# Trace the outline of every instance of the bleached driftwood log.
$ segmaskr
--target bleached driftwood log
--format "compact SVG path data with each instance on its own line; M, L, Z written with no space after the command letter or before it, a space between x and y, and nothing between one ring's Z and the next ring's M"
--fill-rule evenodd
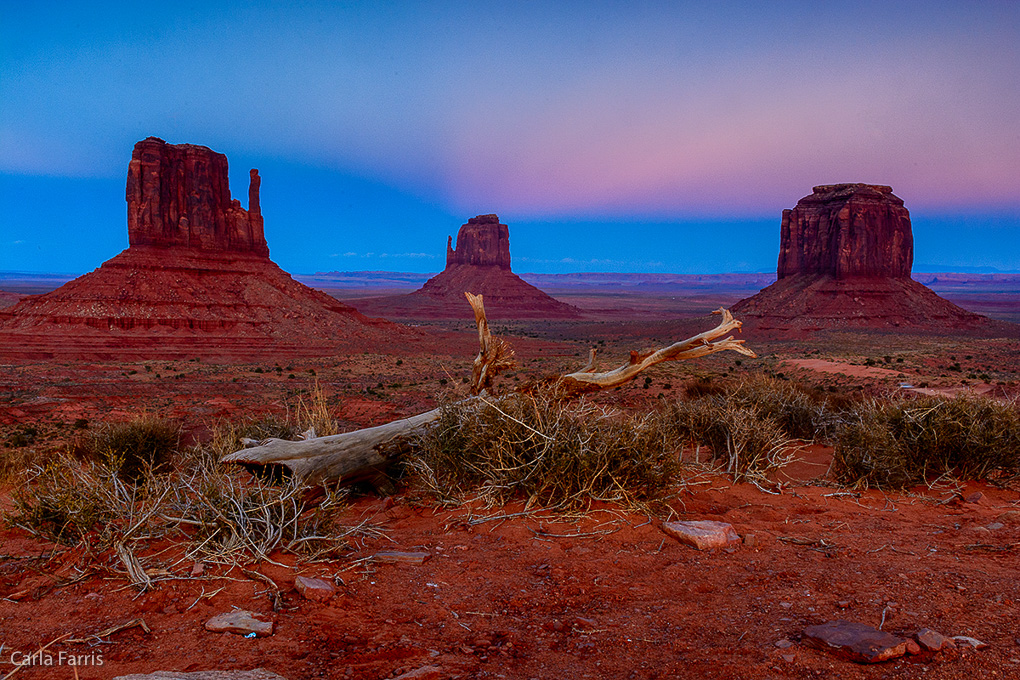
M344 483L376 477L403 452L408 438L440 417L441 409L434 410L378 426L341 434L296 441L271 439L262 444L228 454L220 461L251 466L284 466L296 477L307 484ZM662 362L691 359L731 349L752 358L757 355L731 336L721 339L725 335L740 328L741 322L734 319L728 310L721 309L713 313L722 314L722 322L715 328L656 351L645 353L632 352L628 362L608 372L598 372L593 348L587 365L577 372L545 379L539 384L556 391L564 398L618 386L631 380L648 368ZM470 392L474 395L482 395L491 387L492 379L500 372L514 366L514 353L506 342L491 335L483 306L483 296L464 293L474 311L479 334L479 353L474 362Z
M644 354L632 351L628 362L610 371L598 372L595 348L591 349L588 364L578 371L552 379L567 396L612 388L628 382L650 367L663 362L693 359L726 350L732 350L749 357L757 357L754 352L743 346L744 340L737 340L730 336L718 341L717 339L741 327L741 322L734 319L729 310L722 308L712 313L722 315L722 319L717 327L664 348Z

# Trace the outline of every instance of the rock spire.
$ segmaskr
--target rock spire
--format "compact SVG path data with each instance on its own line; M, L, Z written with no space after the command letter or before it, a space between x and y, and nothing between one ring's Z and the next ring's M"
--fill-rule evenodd
M227 157L204 146L185 144L175 146L155 137L149 137L135 145L129 165L126 190L129 244L165 247L182 247L208 251L250 253L267 257L269 253L264 234L259 197L260 178L256 169L250 170L249 210L243 209L239 201L230 197Z

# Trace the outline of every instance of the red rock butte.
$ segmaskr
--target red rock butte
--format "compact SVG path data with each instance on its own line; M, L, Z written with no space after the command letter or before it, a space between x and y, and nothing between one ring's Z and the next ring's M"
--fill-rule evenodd
M200 145L172 145L152 136L136 144L128 167L127 191L129 247L96 269L45 295L26 297L14 306L0 310L0 357L18 360L62 359L159 359L205 357L229 361L246 361L267 356L310 356L375 349L392 341L411 342L421 334L389 322L368 318L326 294L299 283L269 259L259 200L260 179L257 170L251 169L248 210L229 195L227 157Z
M793 209L783 210L777 281L750 298L739 301L730 310L754 330L792 332L869 329L937 331L996 331L1005 322L996 322L956 306L910 278L913 256L913 238L908 210L889 186L850 183L816 186L812 194L801 199Z
M406 295L362 299L355 303L359 310L370 314L399 318L474 318L464 296L465 291L483 295L487 314L492 321L531 318L578 318L582 314L579 309L555 299L512 273L509 242L509 228L494 214L476 216L460 227L454 249L452 237L448 237L446 268L423 285L421 289Z

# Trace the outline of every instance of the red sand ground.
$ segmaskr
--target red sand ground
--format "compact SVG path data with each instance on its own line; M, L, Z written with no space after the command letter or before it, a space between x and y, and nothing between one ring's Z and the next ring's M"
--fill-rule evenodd
M152 632L134 628L83 643L56 642L48 651L101 655L104 666L80 668L80 678L109 678L134 671L268 668L288 678L383 678L428 665L439 666L442 678L917 678L1017 677L1020 672L1020 584L1015 580L1020 529L1017 493L974 484L961 491L983 493L978 503L955 502L946 490L906 494L850 493L819 486L790 487L779 497L710 474L692 480L670 503L680 518L730 521L742 535L754 534L756 546L705 554L681 545L661 532L658 520L606 507L576 519L538 510L520 516L521 507L435 509L398 496L393 503L363 497L345 511L350 523L373 522L385 536L361 541L343 561L302 564L287 555L273 555L278 564L244 565L271 577L284 595L281 610L274 612L265 584L223 566L209 565L202 577L191 577L192 564L179 544L156 544L142 559L158 580L157 588L141 595L130 587L114 554L89 555L33 540L17 529L5 532L0 605L5 649L30 651L68 634L77 640L141 617ZM907 632L923 627L975 637L991 645L987 650L914 657L865 668L797 643L804 626L841 617L878 626L884 615L886 631ZM249 639L203 629L206 619L235 607L257 612L277 622L273 637ZM307 602L292 589L298 574L328 579L339 585L339 596L326 603ZM383 550L427 551L433 557L420 566L359 561ZM73 678L71 668L23 669L22 678ZM784 650L775 645L784 639L795 643Z
M1020 557L1020 493L986 484L915 489L905 493L851 492L811 480L825 474L828 450L813 446L787 474L779 496L712 474L695 472L668 502L675 518L726 520L756 543L714 553L697 552L665 536L656 518L606 505L580 518L513 505L485 510L472 504L441 510L403 491L391 499L356 497L342 515L346 524L372 523L383 533L352 544L349 554L330 562L300 563L291 555L273 554L274 563L242 565L271 577L283 594L282 608L274 613L265 584L219 564L194 577L185 542L161 541L139 552L159 583L143 595L132 589L116 555L55 546L8 527L0 535L0 677L8 671L11 651L29 652L66 635L80 639L141 617L152 633L134 627L83 643L54 642L47 652L102 655L103 666L82 666L78 678L104 678L159 670L270 669L288 678L383 678L435 664L441 678L1020 678ZM71 421L125 419L143 412L182 419L195 438L219 418L241 419L259 413L286 414L318 380L347 427L366 426L425 409L468 372L476 341L469 332L432 354L363 354L325 359L221 365L190 361L30 363L0 366L0 442L26 424L40 427L39 451L72 437ZM747 341L763 356L758 362L726 355L654 369L649 390L637 384L603 396L611 403L642 409L694 378L736 376L762 369L781 371L825 390L893 389L901 373L933 387L950 388L983 371L1005 394L1016 390L1020 361L1014 341L844 335L816 344ZM512 327L537 339L512 338L522 360L518 378L581 364L586 346L604 338L606 360L705 328L705 318L683 323L564 322ZM904 633L923 627L984 640L989 649L908 658L872 667L858 666L801 645L798 637L805 626L840 617L877 626L885 616L884 630ZM205 631L205 620L234 606L266 614L278 624L273 637L250 639ZM305 601L291 588L298 574L333 579L341 593L327 604ZM424 550L433 557L421 565L371 563L362 559L384 550ZM75 678L72 667L22 668L14 678ZM867 357L882 362L888 354L895 376L853 376ZM845 365L843 373L821 373L788 362L805 359ZM0 494L0 504L10 506L10 484ZM976 503L959 499L981 491ZM32 448L9 452L30 457Z

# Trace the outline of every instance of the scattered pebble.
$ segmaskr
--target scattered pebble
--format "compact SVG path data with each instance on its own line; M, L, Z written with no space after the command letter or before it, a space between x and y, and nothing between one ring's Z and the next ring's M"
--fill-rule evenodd
M243 635L253 633L259 637L269 636L273 634L275 623L271 621L265 621L258 619L254 613L244 610L235 610L214 616L205 623L205 628L213 632L228 632Z

